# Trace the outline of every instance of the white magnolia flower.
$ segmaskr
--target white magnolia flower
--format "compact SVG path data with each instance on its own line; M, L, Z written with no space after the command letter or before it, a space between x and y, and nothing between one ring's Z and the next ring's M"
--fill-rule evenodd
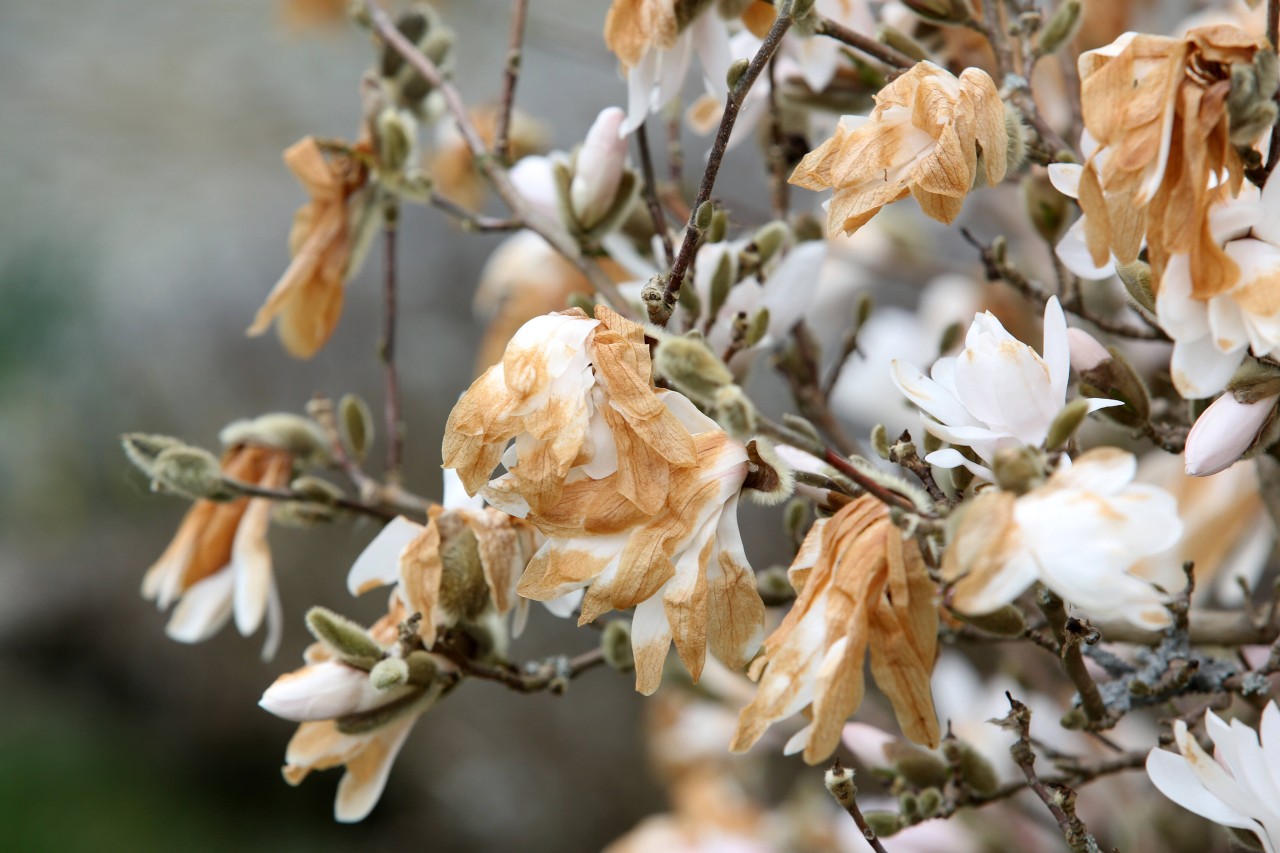
M1280 852L1280 711L1272 700L1262 713L1261 734L1237 720L1228 724L1211 711L1206 711L1205 727L1215 746L1214 757L1205 752L1182 720L1175 720L1174 732L1180 755L1154 748L1147 759L1147 772L1158 790L1180 806L1214 822L1253 833L1268 853Z
M1067 269L1078 277L1088 280L1102 280L1112 277L1116 273L1113 255L1104 265L1099 266L1094 263L1085 238L1086 217L1082 215L1072 225L1055 246L1055 254ZM1065 163L1056 163L1048 166L1048 175L1053 186L1064 195L1078 200L1080 179L1084 168L1081 164ZM1081 135L1081 151L1086 159L1092 156L1097 149L1097 142L1086 132Z
M657 114L683 90L692 55L697 54L704 73L704 82L708 91L723 100L727 93L726 74L730 63L728 27L712 3L684 4L684 12L668 0L614 0L606 19L604 35L606 43L619 59L628 80L628 111L619 133L628 135L638 128L650 113ZM681 19L692 12L692 19Z
M893 380L898 389L929 416L924 419L925 430L949 443L969 447L984 461L990 464L998 450L1025 445L1037 446L1043 443L1053 422L1065 404L1069 372L1069 347L1065 317L1055 296L1045 306L1043 356L1010 335L990 311L976 316L966 336L965 348L957 357L939 358L926 378L917 368L896 360L890 363ZM983 479L993 480L992 471L969 460L952 448L929 453L926 461L948 469L963 465ZM1122 404L1118 401L1094 399L1089 401L1088 411Z
M968 504L943 561L943 577L955 581L953 606L962 613L989 613L1011 602L1037 580L1089 616L1101 619L1122 619L1150 629L1168 624L1167 596L1129 570L1140 560L1174 546L1183 531L1174 496L1154 486L1133 483L1137 462L1131 454L1109 447L1092 450L1055 472L1045 484L1021 496L989 488Z
M263 709L283 719L298 722L332 719L373 709L393 701L406 693L408 688L398 688L392 691L382 691L374 687L367 672L335 660L323 660L281 676L265 691L259 702Z
M1227 257L1237 265L1240 273L1231 287L1217 294L1204 294L1192 274L1193 266L1187 254L1174 254L1167 263L1156 298L1157 320L1175 341L1170 369L1176 389L1188 400L1211 396L1224 388L1250 348L1255 356L1280 356L1280 181L1269 181L1261 193L1247 182L1237 198L1225 201L1210 210L1209 223L1213 239L1223 246Z
M1278 396L1264 398L1251 403L1240 403L1231 392L1223 394L1201 414L1188 434L1185 447L1185 463L1187 475L1196 476L1208 476L1222 471L1234 464L1253 444L1275 409Z
M590 128L574 162L574 172L570 188L570 199L572 208L579 221L588 229L603 218L613 204L625 169L628 146L626 137L619 132L626 115L618 107L608 107L601 112Z

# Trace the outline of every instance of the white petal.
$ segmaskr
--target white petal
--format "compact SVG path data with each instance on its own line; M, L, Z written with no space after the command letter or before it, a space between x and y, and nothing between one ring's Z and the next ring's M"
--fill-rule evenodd
M1070 354L1065 316L1057 297L1053 296L1047 302L1044 310L1043 349L1043 359L1049 370L1052 393L1052 397L1059 409L1065 403L1065 399L1070 367Z
M185 592L172 613L165 630L167 635L178 642L191 643L202 642L217 633L231 618L235 579L235 575L228 566L193 585Z
M257 630L266 614L273 580L271 556L266 544L265 536L272 509L271 500L256 497L250 501L238 527L233 542L231 565L235 580L234 603L233 607L236 627L242 636L248 636Z
M1083 172L1083 166L1078 164L1060 163L1054 163L1047 167L1048 176L1053 187L1059 192L1073 199L1078 198L1080 178Z
M1148 757L1146 765L1147 772L1156 788L1166 797L1184 808L1221 825L1256 831L1258 824L1236 811L1209 793L1183 757L1161 749L1153 749Z
M395 583L399 581L399 557L405 546L422 533L425 527L400 516L388 523L357 558L348 575L347 583L350 594L358 596L371 589Z
M1173 382L1179 394L1188 399L1199 399L1210 396L1222 390L1235 372L1245 355L1243 348L1234 352L1225 353L1218 349L1209 337L1186 341L1176 341L1173 350L1170 368Z
M385 787L391 768L418 716L406 713L402 718L393 721L376 731L372 736L379 739L380 743L366 748L382 749L382 753L375 774L362 784L348 771L339 784L335 804L335 820L344 823L353 823L364 819L377 803Z

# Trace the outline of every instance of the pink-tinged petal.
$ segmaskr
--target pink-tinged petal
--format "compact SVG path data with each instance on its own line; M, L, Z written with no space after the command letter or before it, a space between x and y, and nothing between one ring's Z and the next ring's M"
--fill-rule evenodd
M1174 385L1180 395L1187 399L1199 399L1211 396L1224 389L1245 356L1243 349L1228 353L1221 352L1209 337L1186 341L1176 341L1173 350L1170 368Z
M619 132L625 119L625 113L617 107L608 107L600 112L588 131L575 163L570 189L571 207L584 227L590 227L601 219L613 204L624 170L628 146L627 137Z
M1188 435L1185 448L1186 473L1191 476L1207 476L1218 473L1234 464L1251 446L1274 409L1279 398L1271 397L1248 404L1238 402L1230 392L1221 396L1201 414Z
M425 528L401 515L388 523L357 558L348 575L347 584L350 593L357 596L375 588L397 583L399 579L399 559L404 547L420 535Z
M228 566L203 579L188 589L175 607L165 629L167 636L176 641L186 643L197 643L208 639L218 632L231 619L233 603L235 576Z
M1076 328L1068 328L1067 335L1071 368L1079 372L1089 371L1112 359L1111 353L1095 338L1083 330Z
M557 196L554 173L554 162L551 157L540 155L529 155L520 159L508 172L509 178L519 194L534 208L547 217L553 219L558 219Z

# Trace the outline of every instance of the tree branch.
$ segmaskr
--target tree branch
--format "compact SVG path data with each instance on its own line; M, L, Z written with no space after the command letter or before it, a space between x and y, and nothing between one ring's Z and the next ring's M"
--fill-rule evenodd
M522 60L522 44L527 14L528 0L514 0L512 9L510 38L505 67L501 101L496 126L494 146L494 155L502 164L510 163L509 137L515 92Z

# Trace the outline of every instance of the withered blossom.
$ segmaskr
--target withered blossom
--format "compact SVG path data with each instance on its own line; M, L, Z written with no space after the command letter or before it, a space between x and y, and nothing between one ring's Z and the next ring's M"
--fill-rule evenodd
M527 523L491 508L432 505L425 527L401 516L387 525L359 556L348 574L348 589L356 596L378 587L398 583L397 594L410 611L421 614L419 633L429 649L434 643L439 629L449 628L461 622L476 623L490 611L501 618L517 606L515 586L535 548L533 529Z
M247 333L252 336L263 334L274 320L282 344L294 357L310 358L327 342L338 322L343 306L345 283L350 275L357 237L355 219L358 196L362 198L370 173L358 157L339 152L327 156L313 137L306 137L285 151L283 159L310 197L310 201L296 211L289 241L292 260L258 312Z
M799 594L790 612L764 644L764 653L752 664L751 675L759 680L758 696L742 712L731 750L747 751L774 722L805 710L811 722L787 744L787 752L803 751L804 760L812 765L826 759L838 745L845 720L861 705L865 689L864 668L868 652L875 682L890 701L906 738L932 747L939 743L940 733L929 684L935 660L938 617L934 586L928 575L918 546L891 523L886 506L865 494L842 508L833 516L814 523L788 573Z
M273 503L272 499L243 497L232 501L197 500L187 513L170 545L147 571L142 584L142 595L163 610L176 603L165 630L168 636L181 642L196 643L213 637L233 616L239 633L248 637L266 620L268 629L262 657L272 657L280 640L281 614L267 538ZM294 455L288 450L258 444L242 443L230 447L222 457L221 468L224 477L257 486L279 489L290 482Z
M1263 43L1236 26L1218 25L1194 28L1178 38L1127 32L1110 45L1080 55L1082 117L1088 136L1088 159L1079 177L1079 202L1085 215L1084 236L1095 267L1106 267L1112 253L1121 265L1136 260L1145 239L1157 287L1167 259L1175 253L1188 253L1198 296L1205 299L1231 286L1240 272L1209 232L1208 210L1211 204L1239 193L1245 170L1234 146L1227 107L1233 65L1251 62Z
M337 791L334 811L336 820L348 823L363 820L378 802L395 759L417 719L438 701L446 687L437 676L453 671L447 660L416 650L415 666L430 673L421 684L411 682L380 690L369 685L369 673L338 660L326 645L317 642L306 650L307 667L280 677L263 696L263 707L288 719L303 720L287 745L283 775L288 784L298 786L310 773L341 766L346 769ZM336 701L331 697L322 697L312 706L301 697L280 698L283 692L296 693L293 683L323 688L335 679L321 675L322 668L342 668L350 671L351 680L364 679L360 690L351 690ZM399 627L410 614L393 595L390 611L369 629L369 636L391 657L400 657ZM332 712L331 719L316 719L316 711Z
M586 587L580 620L584 625L608 610L637 607L633 629L638 689L649 694L658 687L664 660L672 641L695 679L700 673L708 643L715 655L732 666L742 666L754 652L762 632L763 611L737 530L736 506L747 472L747 451L679 394L654 389L649 350L642 327L599 305L594 321L577 309L532 319L514 336L501 361L475 382L451 413L444 443L444 466L456 469L468 493L480 492L497 507L534 525L548 539L527 567L518 588L521 595L538 600L557 599ZM490 480L500 461L508 472Z
M998 184L1005 177L1008 140L1004 107L992 78L976 67L964 70L958 78L935 64L923 60L875 95L876 105L870 116L844 116L833 136L803 158L789 182L816 191L835 189L828 207L828 233L854 233L886 205L914 195L925 215L948 224L958 216L965 198L980 174L990 186Z

